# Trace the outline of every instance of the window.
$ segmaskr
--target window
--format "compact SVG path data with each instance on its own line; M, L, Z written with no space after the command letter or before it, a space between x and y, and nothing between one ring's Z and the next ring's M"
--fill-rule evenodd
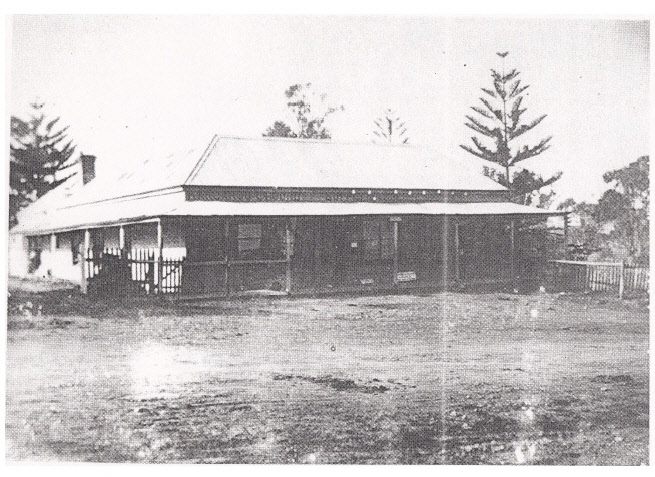
M276 260L283 259L286 253L285 230L286 230L284 222L276 219L271 219L256 223L246 223L238 224L237 231L237 260Z
M253 224L238 224L238 250L240 257L242 254L246 255L250 252L258 250L261 248L262 236L262 225L257 223Z

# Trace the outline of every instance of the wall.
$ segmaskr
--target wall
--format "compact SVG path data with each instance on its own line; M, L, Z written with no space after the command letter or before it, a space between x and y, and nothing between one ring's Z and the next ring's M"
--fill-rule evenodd
M119 227L107 227L109 228L98 229L92 230L92 240L94 247L101 248L112 248L119 249Z
M294 254L292 258L292 291L315 289L336 289L341 288L360 289L388 288L394 286L394 263L392 242L393 238L393 224L390 216L341 218L337 217L313 218L299 218L295 230ZM403 280L398 283L399 288L440 285L455 278L455 234L453 221L438 217L416 216L393 217L398 223L398 270ZM365 232L365 222L378 224L377 230L373 229L373 234ZM371 255L366 253L366 248L378 250Z
M510 220L506 218L492 217L466 219L460 226L461 275L462 279L470 281L489 281L512 280L512 269ZM516 233L516 248L519 249L518 231ZM514 257L518 262L518 254Z
M84 239L84 234L81 230L75 232L69 232L56 235L57 241L57 246L54 253L49 253L49 259L46 264L50 270L53 277L64 279L81 284L82 278L82 259L83 261L82 251Z
M56 233L57 248L51 252L51 235L34 236L30 238L17 234L11 234L9 238L9 274L13 276L26 277L30 276L59 278L71 281L78 284L82 283L82 266L80 262L73 263L72 243L83 244L85 232L81 231ZM182 223L177 219L167 219L163 223L164 258L181 258L186 256L186 251ZM125 226L126 240L130 242L133 248L145 248L154 250L156 256L158 255L157 242L157 223L148 223L135 225ZM119 227L109 227L100 229L91 229L91 248L119 248ZM40 249L40 266L29 274L30 260L30 254L37 254Z
M229 219L229 234L225 237L226 223L224 218L214 217L195 217L186 219L181 223L183 232L187 235L188 256L183 269L183 293L190 295L221 294L226 293L226 266L222 263L228 253L230 260L228 284L229 292L238 292L254 290L271 290L280 291L286 287L286 264L274 263L251 263L255 261L278 260L284 259L285 253L284 237L285 219L279 218L234 217ZM259 226L259 237L250 239L259 245L249 248L240 248L248 239L242 236L239 242L239 230L246 234L244 226ZM175 234L175 228L171 227L171 235ZM245 260L249 263L237 263Z
M24 277L28 275L29 258L28 243L27 237L19 234L9 234L8 247L8 267L10 276Z
M21 270L15 270L21 272L23 276L49 277L62 279L70 281L74 283L81 284L82 280L81 255L77 257L78 262L73 264L73 254L72 247L74 243L81 243L83 239L83 232L70 232L56 235L56 248L51 249L51 236L49 235L34 237L30 240L31 244L27 245L24 251L27 265ZM40 264L30 275L28 272L30 259L30 255L34 256L39 253L40 249Z

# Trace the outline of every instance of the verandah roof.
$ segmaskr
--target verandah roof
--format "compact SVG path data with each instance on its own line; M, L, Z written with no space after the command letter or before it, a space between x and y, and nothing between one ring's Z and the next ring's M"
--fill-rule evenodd
M11 232L25 234L42 234L51 232L117 225L162 217L191 216L343 216L355 215L426 215L543 217L562 214L562 213L506 202L460 203L379 203L363 202L359 203L317 202L229 202L207 201L186 201L183 191L178 190L171 193L91 204L59 209L55 213L36 215L16 226Z

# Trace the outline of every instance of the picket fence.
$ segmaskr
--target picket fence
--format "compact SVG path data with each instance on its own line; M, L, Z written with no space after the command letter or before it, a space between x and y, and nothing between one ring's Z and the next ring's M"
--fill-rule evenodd
M629 266L619 262L595 262L560 260L552 260L551 265L551 286L558 291L582 292L587 291L607 291L616 292L621 299L626 293L643 293L649 291L649 268Z

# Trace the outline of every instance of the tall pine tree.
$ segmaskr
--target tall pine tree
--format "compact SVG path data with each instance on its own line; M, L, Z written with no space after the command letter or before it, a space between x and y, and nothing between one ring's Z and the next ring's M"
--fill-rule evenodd
M43 109L45 103L35 102L31 104L32 112L27 120L12 116L11 121L9 216L9 227L16 225L18 211L65 181L71 174L66 170L74 164L70 160L76 150L73 141L68 139L66 134L68 127L58 128L59 117L47 121Z
M476 156L500 166L500 171L492 167L486 169L485 173L494 180L509 189L512 200L521 203L530 203L536 191L553 183L561 177L561 172L546 179L528 171L514 172L514 167L521 162L541 154L550 147L551 136L542 139L535 145L516 146L516 140L524 134L532 130L546 118L545 114L529 122L523 122L522 117L527 109L523 107L524 91L530 86L518 79L520 73L515 69L505 72L504 60L508 52L496 53L503 61L501 73L491 68L492 88L481 88L485 95L479 99L483 106L472 106L471 108L478 116L467 115L465 125L480 135L492 140L493 146L489 147L477 136L470 137L474 146L460 145L464 150Z

